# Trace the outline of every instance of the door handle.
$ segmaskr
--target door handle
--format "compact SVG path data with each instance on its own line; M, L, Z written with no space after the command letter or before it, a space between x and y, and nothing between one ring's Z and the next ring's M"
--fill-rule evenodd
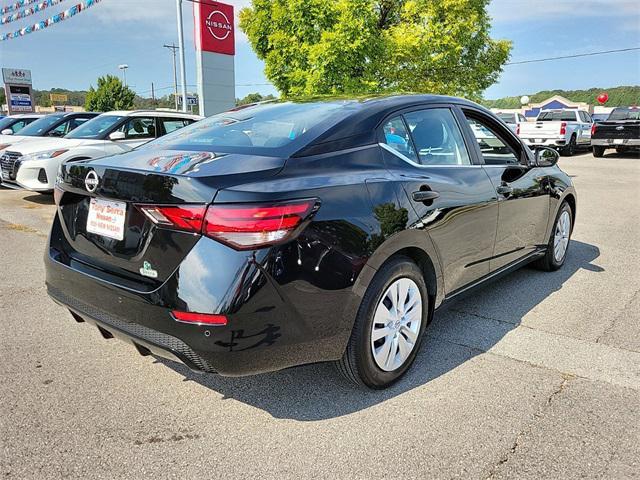
M504 196L508 196L512 194L513 193L513 189L511 186L504 184L500 185L496 188L497 193L502 195Z
M440 196L438 192L433 191L429 190L422 190L420 191L416 191L412 193L412 199L417 202L425 202L432 201Z

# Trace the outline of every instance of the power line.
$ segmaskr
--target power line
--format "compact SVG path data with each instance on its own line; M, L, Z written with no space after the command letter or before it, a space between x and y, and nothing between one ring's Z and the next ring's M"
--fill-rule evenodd
M579 54L551 57L543 58L539 59L509 62L504 65L514 65L543 62L557 60L591 56L608 54L640 50L640 47L632 47L628 48L602 51Z

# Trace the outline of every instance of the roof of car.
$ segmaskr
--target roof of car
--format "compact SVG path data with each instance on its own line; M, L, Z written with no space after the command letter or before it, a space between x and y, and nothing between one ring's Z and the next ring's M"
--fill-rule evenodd
M122 116L159 116L157 117L170 115L174 117L183 118L195 119L196 118L203 118L201 116L185 112L181 112L173 110L120 110L118 111L114 111L104 112L104 114Z
M29 118L45 116L47 114L41 113L26 113L22 114L16 114L8 115L9 118Z

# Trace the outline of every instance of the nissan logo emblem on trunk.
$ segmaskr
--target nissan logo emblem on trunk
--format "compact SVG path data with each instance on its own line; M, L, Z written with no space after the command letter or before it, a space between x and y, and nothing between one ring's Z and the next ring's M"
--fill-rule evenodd
M86 190L92 193L96 190L99 183L98 175L97 175L95 171L90 171L85 178L85 184Z

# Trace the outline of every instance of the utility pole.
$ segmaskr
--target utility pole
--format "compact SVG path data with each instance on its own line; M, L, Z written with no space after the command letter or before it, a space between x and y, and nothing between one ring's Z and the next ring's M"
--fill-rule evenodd
M166 45L168 44L163 45L163 47L171 50L173 55L173 65L174 87L174 92L175 110L178 110L178 91L177 80L176 57L176 51L180 48L176 46L174 42L170 45Z
M152 98L153 106L156 107L155 90L154 88L154 84L152 81L151 84L151 94Z
M183 25L182 10L182 0L176 0L177 18L179 51L180 55L180 60L182 100L182 112L188 112L187 101L186 74L184 42Z

